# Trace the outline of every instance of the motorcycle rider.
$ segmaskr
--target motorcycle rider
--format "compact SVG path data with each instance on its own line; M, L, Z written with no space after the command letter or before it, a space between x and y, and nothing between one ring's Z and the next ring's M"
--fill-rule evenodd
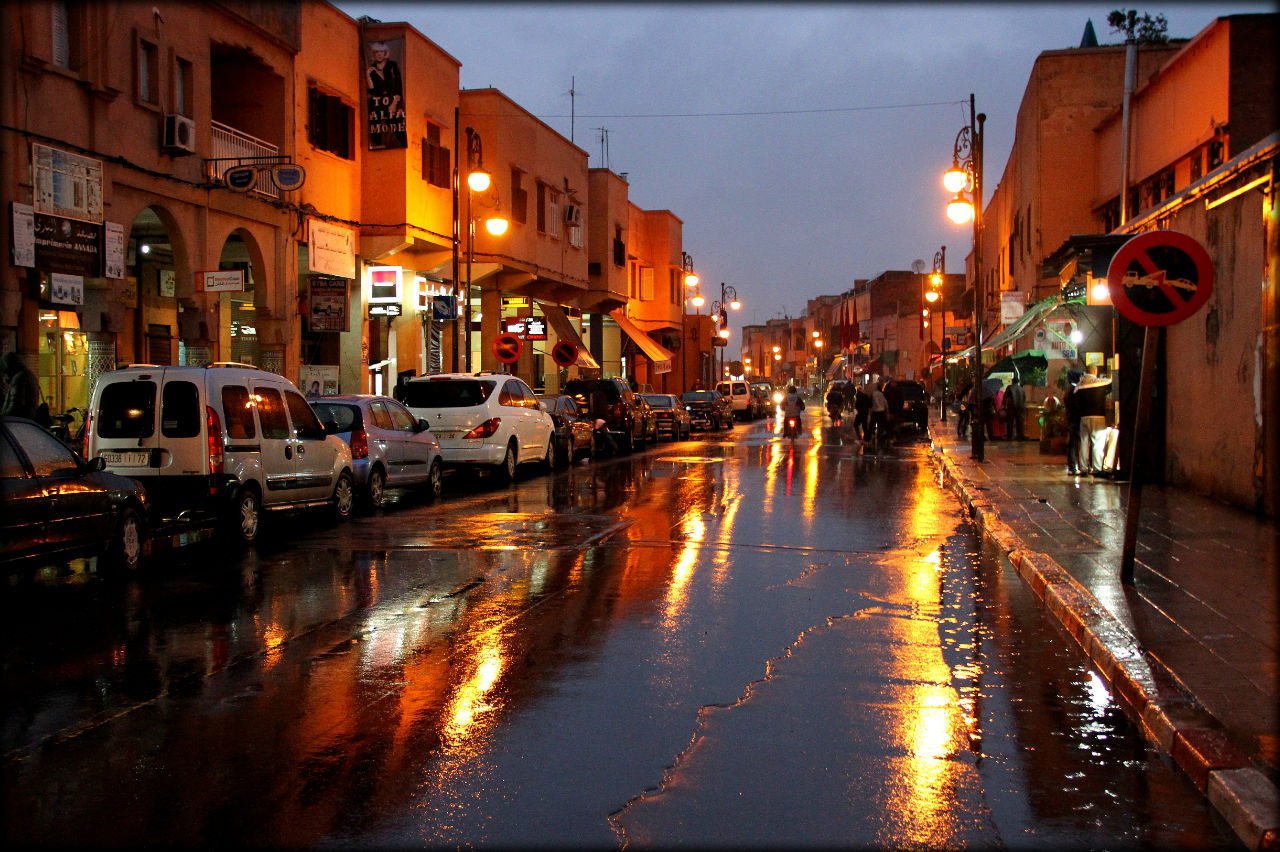
M797 387L792 384L788 386L787 394L782 404L784 420L794 418L795 422L795 432L800 433L802 421L801 413L804 409L805 405Z
M838 384L833 383L830 388L826 396L825 401L828 412L833 422L839 421L844 407L844 397L840 387Z

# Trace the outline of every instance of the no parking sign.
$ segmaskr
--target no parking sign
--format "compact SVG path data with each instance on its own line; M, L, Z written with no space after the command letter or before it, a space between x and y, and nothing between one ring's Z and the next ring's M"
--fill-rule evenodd
M1193 238L1176 231L1158 230L1137 235L1121 246L1108 267L1108 284L1113 304L1120 313L1135 323L1146 326L1168 326L1188 318L1203 306L1212 293L1214 278L1212 262L1205 248Z

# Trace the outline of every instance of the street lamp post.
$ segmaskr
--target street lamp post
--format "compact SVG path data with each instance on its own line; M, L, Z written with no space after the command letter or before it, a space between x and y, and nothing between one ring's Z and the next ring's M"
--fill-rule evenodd
M728 318L727 309L738 310L742 307L735 288L722 282L720 286L721 290L721 299L713 303L711 311L713 323L718 325L716 334L725 343L721 345L720 364L715 381L723 380L724 362L724 353L730 333L728 327Z
M982 200L983 146L985 114L975 112L974 95L970 95L970 122L957 133L953 151L953 167L944 174L943 184L954 196L947 206L947 215L954 223L961 224L973 220L974 291L974 312L973 397L975 408L970 418L972 459L979 462L984 462L984 441L982 371L983 316L985 309L982 273ZM966 191L971 198L962 197Z
M942 326L939 333L940 376L941 385L940 404L940 419L943 423L947 422L947 406L946 395L947 391L946 358L949 347L945 347L946 339L945 262L946 247L942 246L940 251L935 254L933 260L933 271L930 276L933 298L929 298L930 294L926 294L927 299L938 302L942 319Z
M487 191L491 184L491 175L484 169L482 159L482 143L480 134L471 127L466 127L467 147L467 172L466 217L468 237L466 257L466 286L464 320L465 324L464 345L466 352L466 371L471 372L472 329L471 308L472 268L475 236L475 222L472 218L471 207L472 193ZM500 217L492 217L485 220L486 230L496 237L506 232L508 221ZM455 344L451 364L452 371L457 373L458 365L457 343L455 334ZM455 298L458 290L457 280L456 242L455 243ZM459 229L455 226L455 240Z
M681 349L682 371L682 393L688 390L687 381L687 367L688 353L685 348L688 341L686 316L687 312L686 302L690 300L686 295L682 299L682 340ZM682 276L685 287L697 288L700 279L693 271L692 258L688 253L681 251L681 260ZM696 289L694 298L701 299ZM695 307L700 307L702 302L698 301Z

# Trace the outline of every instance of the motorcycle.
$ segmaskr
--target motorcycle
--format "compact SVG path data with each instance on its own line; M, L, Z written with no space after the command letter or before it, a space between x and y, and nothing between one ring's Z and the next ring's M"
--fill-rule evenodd
M87 448L85 438L86 421L84 417L84 412L74 406L65 413L56 414L51 417L53 424L47 427L48 431L66 446L78 453L84 454ZM79 426L73 430L70 425L75 419L75 413L81 413L81 421Z
M831 402L827 404L827 412L834 426L839 428L842 424L842 417L843 407L841 403L837 402Z
M794 415L790 415L785 418L783 434L784 438L794 441L799 434L800 430L800 424L799 417Z

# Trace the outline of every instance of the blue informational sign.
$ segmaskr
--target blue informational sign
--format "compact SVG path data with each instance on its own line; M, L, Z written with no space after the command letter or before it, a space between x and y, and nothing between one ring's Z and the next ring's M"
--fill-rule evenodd
M438 320L452 320L457 318L457 301L455 297L451 295L433 295L432 302L433 319Z

